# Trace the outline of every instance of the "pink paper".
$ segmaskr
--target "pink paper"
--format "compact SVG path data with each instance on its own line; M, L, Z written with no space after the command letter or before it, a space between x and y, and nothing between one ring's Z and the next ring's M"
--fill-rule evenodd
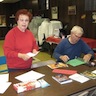
M71 75L77 73L77 71L75 70L71 70L59 69L55 69L51 72L58 73Z

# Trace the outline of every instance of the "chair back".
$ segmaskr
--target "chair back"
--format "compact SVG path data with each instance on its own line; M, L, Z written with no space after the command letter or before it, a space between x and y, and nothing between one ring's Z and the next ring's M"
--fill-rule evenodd
M0 56L0 67L1 65L2 66L6 64L6 57L4 56ZM2 69L2 67L1 67L0 72L0 73L3 72L8 72L8 69Z
M0 56L0 65L6 64L6 57L4 56Z

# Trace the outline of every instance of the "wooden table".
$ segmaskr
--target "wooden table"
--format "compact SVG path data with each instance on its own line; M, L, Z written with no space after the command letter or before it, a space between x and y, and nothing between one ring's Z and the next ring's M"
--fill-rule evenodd
M32 90L26 92L18 93L20 94L16 93L16 92L13 88L13 84L21 81L16 80L15 77L16 76L17 76L26 72L30 70L24 70L16 72L10 72L9 75L9 81L12 82L12 83L9 88L8 88L4 94L0 94L0 96L72 96L70 95L75 96L79 96L77 95L72 95L74 94L83 91L88 90L91 88L95 88L94 87L96 88L96 80L90 80L82 84L78 82L74 81L70 83L61 85L54 80L53 81L52 76L56 73L52 73L52 69L48 68L50 67L44 66L43 67L35 68L32 70L42 73L46 75L42 78L45 80L50 84L50 86L45 88L40 88ZM81 72L82 72L86 70L91 70L91 71L96 69L96 67L89 67L85 65L80 65L82 66L75 67L69 66L71 67L65 68L63 69L68 69L77 70L79 74ZM1 85L0 87L2 87Z

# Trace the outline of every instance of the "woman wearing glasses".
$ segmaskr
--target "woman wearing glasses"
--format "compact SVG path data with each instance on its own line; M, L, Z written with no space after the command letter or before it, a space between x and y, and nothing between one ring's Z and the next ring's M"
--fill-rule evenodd
M16 26L9 31L6 36L5 39L3 49L4 47L4 53L6 57L7 61L7 63L9 71L12 71L20 69L24 69L31 68L32 62L32 58L26 54L29 52L36 53L37 53L38 48L38 44L37 46L36 41L31 31L27 29L28 25L32 18L32 14L27 10L26 9L22 9L18 11L17 12L15 16L15 19L17 23L17 26Z

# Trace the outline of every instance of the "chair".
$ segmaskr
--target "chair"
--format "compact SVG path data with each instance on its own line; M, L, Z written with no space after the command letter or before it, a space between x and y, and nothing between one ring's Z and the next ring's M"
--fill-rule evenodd
M94 55L96 59L96 48L91 49L94 51Z
M8 69L7 69L3 68L5 69L1 68L1 66L2 66L6 64L6 57L4 56L0 56L0 74L2 72L8 72Z

